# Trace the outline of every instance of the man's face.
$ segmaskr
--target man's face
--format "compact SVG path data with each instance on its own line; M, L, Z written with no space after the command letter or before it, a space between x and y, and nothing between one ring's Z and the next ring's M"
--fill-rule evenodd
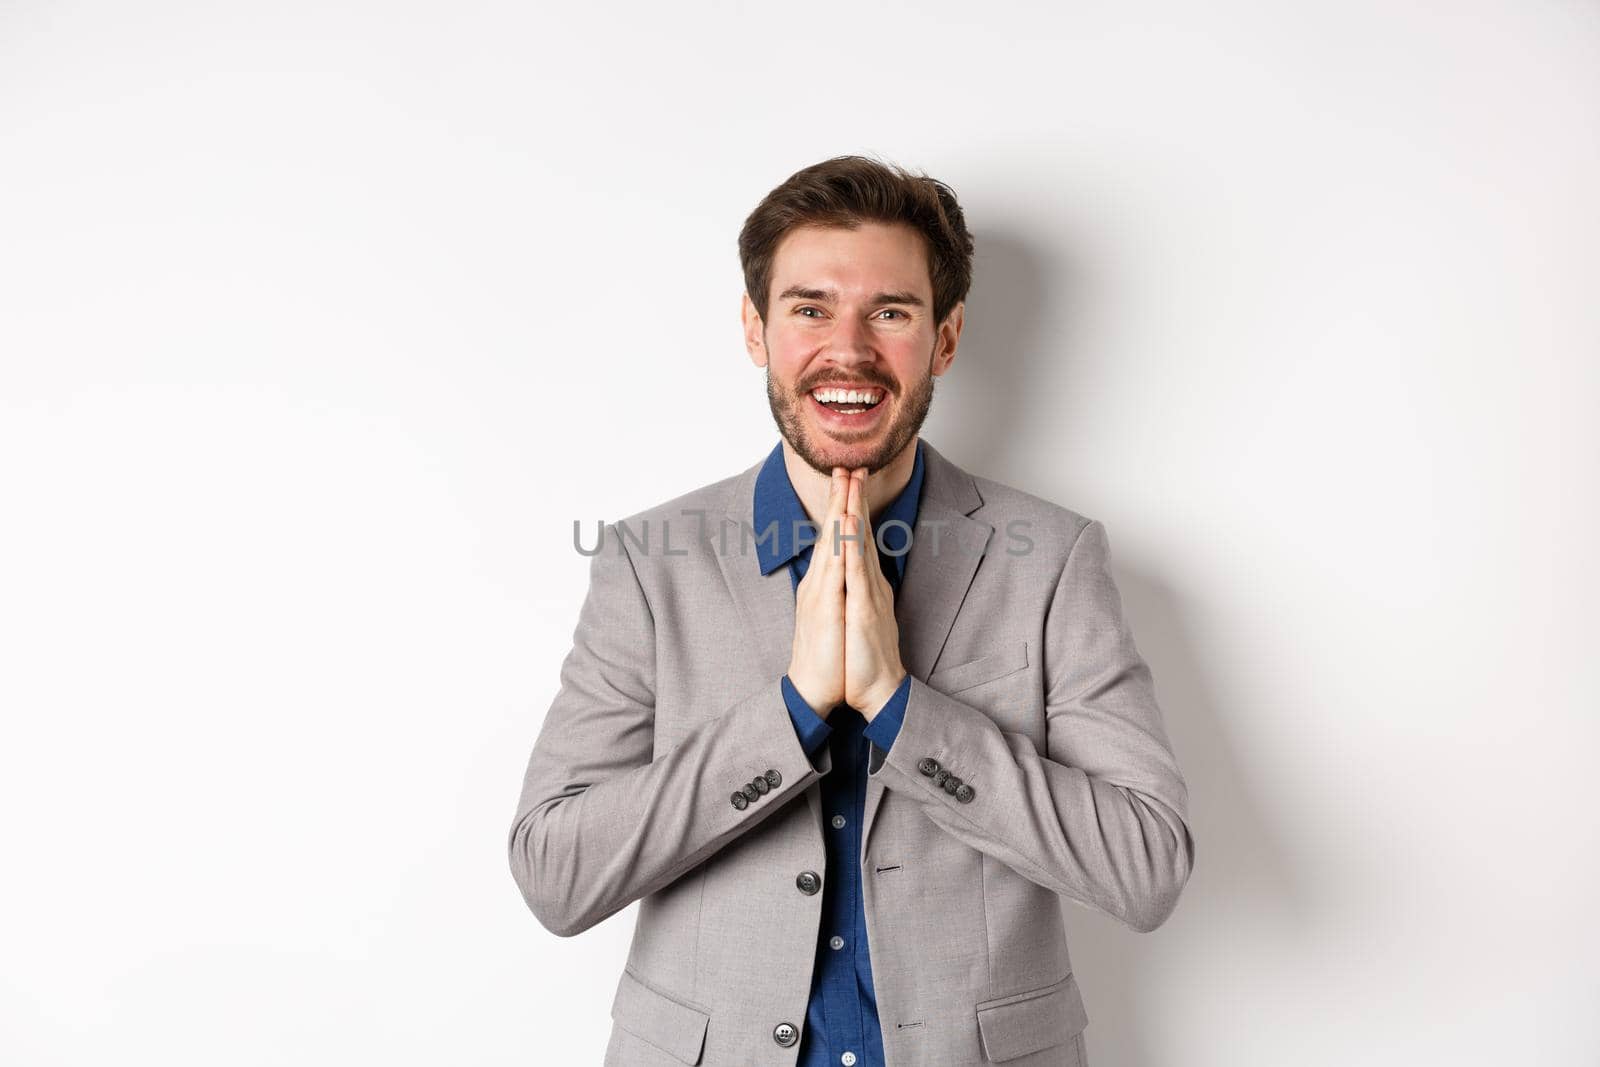
M830 474L834 465L880 471L916 437L931 405L934 382L952 362L964 310L958 305L941 325L934 322L926 246L922 236L909 226L863 223L856 230L803 225L785 236L774 255L767 320L759 319L747 294L744 300L746 344L756 365L766 367L769 404L781 433L801 459L820 473ZM866 392L868 399L817 400L817 391L830 387Z

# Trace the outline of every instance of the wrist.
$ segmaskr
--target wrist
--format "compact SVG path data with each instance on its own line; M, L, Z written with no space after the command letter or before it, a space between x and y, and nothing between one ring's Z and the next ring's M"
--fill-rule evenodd
M791 685L808 706L820 717L826 719L832 705L818 700L816 695L820 690L812 688L810 681L790 670L787 674Z
M864 694L862 703L865 707L858 709L870 722L893 696L907 677L907 673L902 669L892 676L893 680Z

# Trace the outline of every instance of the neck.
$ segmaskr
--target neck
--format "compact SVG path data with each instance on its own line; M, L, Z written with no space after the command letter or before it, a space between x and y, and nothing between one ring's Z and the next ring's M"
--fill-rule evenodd
M865 489L868 512L874 527L880 514L908 483L914 466L918 438L914 437L884 468L866 475ZM808 518L819 527L826 514L830 485L830 474L817 471L803 460L784 438L782 444L786 470Z

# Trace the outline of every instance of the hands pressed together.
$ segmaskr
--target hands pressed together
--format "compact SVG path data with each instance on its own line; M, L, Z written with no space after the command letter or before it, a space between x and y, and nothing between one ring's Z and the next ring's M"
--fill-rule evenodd
M906 675L900 656L898 624L894 612L894 591L881 569L872 536L865 491L866 469L833 468L828 506L807 572L796 588L796 619L789 680L808 704L825 719L833 706L844 702L870 721L900 686Z

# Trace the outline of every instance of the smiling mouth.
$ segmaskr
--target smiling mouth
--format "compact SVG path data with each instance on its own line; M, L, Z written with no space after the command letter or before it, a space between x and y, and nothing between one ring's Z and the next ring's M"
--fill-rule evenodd
M872 411L880 405L887 396L885 389L874 386L847 388L827 386L811 390L808 394L815 403L832 412L843 415L857 415Z

